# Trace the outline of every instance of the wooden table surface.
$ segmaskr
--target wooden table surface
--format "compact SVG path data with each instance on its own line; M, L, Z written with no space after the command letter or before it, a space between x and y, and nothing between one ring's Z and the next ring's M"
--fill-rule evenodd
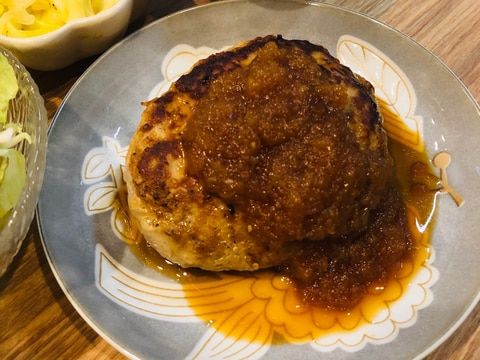
M6 274L0 280L0 359L124 359L123 355L94 332L73 308L57 283L47 261L41 242L35 219L22 247ZM391 25L412 37L436 55L457 74L479 103L480 97L480 0L333 0L326 2L360 11ZM431 360L480 359L480 303L462 325L439 347L425 359ZM31 71L45 99L50 121L69 88L94 59L86 59L63 70L52 72ZM211 2L207 0L190 1L180 0L153 0L145 21L135 26L133 30L154 19L181 9Z

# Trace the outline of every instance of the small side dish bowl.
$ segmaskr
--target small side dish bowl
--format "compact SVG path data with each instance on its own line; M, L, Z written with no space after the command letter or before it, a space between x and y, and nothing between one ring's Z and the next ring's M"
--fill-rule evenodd
M99 54L109 48L123 36L130 22L139 17L146 10L149 0L118 0L114 5L91 16L78 18L70 21L57 29L39 36L27 37L11 37L0 34L0 45L9 50L28 68L45 71L56 70L66 67L81 59Z
M23 131L27 132L31 138L30 144L24 140L15 147L25 156L26 182L22 194L13 209L6 214L0 221L0 277L4 274L18 251L27 233L34 216L37 203L42 185L46 163L47 132L48 124L47 114L44 102L36 84L24 66L7 50L0 48L0 52L8 61L13 68L17 79L18 89L16 97L10 101L7 114L7 123L21 124Z

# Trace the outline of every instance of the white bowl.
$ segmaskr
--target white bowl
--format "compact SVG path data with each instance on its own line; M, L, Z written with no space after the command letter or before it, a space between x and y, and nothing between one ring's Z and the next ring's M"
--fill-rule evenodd
M0 45L9 50L27 67L38 70L55 70L63 68L81 59L101 53L118 41L124 34L130 22L136 19L146 8L149 0L119 0L114 6L92 16L76 19L53 31L42 35L26 38L17 38L0 35Z
M12 66L16 76L19 90L16 96L9 104L7 116L7 123L16 123L22 125L23 130L29 134L32 140L31 144L22 143L17 145L17 149L22 152L25 157L26 175L26 183L21 196L14 208L1 219L0 224L0 276L4 273L19 249L27 233L34 216L36 206L42 186L46 162L47 134L48 120L43 98L40 93L37 86L24 66L7 50L0 48L0 53L4 55Z

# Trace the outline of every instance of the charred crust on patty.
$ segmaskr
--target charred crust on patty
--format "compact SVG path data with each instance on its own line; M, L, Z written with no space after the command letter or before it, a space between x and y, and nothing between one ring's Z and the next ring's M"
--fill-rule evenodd
M303 40L287 40L279 35L259 38L211 56L197 63L189 73L179 78L165 95L144 103L146 107L129 149L126 176L131 210L147 240L165 257L185 267L197 266L209 270L253 270L278 265L299 248L304 240L318 241L360 230L366 226L373 211L381 200L383 191L392 176L392 161L387 148L387 140L371 85L331 56L325 48ZM290 61L307 72L298 76L299 88L292 88L292 98L287 92L278 95L283 107L268 103L263 108L262 101L276 96L276 88L269 89L269 82L248 83L248 71L255 69L262 71L261 56L286 71L285 79L279 78L278 89L283 91L282 81L288 82ZM309 76L319 85L311 96ZM319 112L321 119L308 119L311 109ZM226 99L210 107L217 95ZM267 112L257 115L247 113L253 109ZM242 96L251 96L249 103L241 103ZM298 116L290 121L289 117L296 108ZM266 79L279 74L267 73L261 75ZM238 75L240 82L233 82ZM208 123L211 114L213 123Z

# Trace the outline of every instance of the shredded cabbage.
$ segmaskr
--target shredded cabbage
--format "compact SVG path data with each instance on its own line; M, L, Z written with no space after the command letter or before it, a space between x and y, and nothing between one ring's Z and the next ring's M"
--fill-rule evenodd
M14 148L17 144L24 140L31 144L31 139L28 133L22 131L22 127L18 124L12 123L6 123L9 102L15 97L18 91L18 83L13 68L3 54L0 54L0 218L2 218L14 207L21 195L26 182L26 172L25 159L22 153Z
M0 0L0 34L11 37L21 38L38 36L52 31L75 19L91 16L111 7L116 4L119 0Z

